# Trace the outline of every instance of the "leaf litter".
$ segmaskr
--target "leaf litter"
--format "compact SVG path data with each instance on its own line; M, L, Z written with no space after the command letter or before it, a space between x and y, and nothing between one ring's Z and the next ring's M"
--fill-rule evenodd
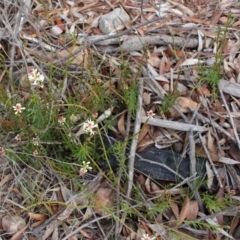
M221 239L225 236L229 239L240 238L239 203L240 186L239 155L240 148L239 133L239 105L240 90L239 51L240 47L238 33L240 6L237 1L209 1L201 0L187 1L126 1L122 2L108 1L49 1L45 3L30 1L4 1L0 3L1 89L1 118L0 179L2 212L0 232L3 239L110 239L114 237L124 239ZM69 137L71 146L90 145L96 144L93 137L85 137L83 120L99 124L96 131L125 144L125 148L114 149L121 164L128 161L128 170L122 166L120 172L102 171L96 159L88 157L95 166L93 171L82 176L77 174L83 166L75 159L84 158L84 151L71 156L74 147L64 146L64 138L57 137L63 133ZM154 146L160 154L166 148L176 151L183 156L189 155L191 176L174 182L152 179L144 174L134 170L135 153L148 151L148 146ZM45 80L42 88L28 84L29 69L36 69ZM196 161L198 157L204 159L206 177L202 179L196 176ZM20 102L25 103L26 109L16 118L9 109ZM54 114L61 116L64 120L56 126L53 122ZM38 112L44 128L37 126L34 116ZM52 140L44 138L46 132L53 127ZM31 138L42 137L34 147L30 147ZM65 167L60 167L61 161L56 156L63 156ZM40 102L32 98L33 93L40 96ZM92 122L93 113L100 115ZM152 118L146 115L151 111L155 114ZM65 121L64 115L69 126L64 128ZM32 105L35 112L28 112ZM19 133L19 140L12 140ZM61 152L56 155L54 148ZM40 116L50 116L47 120ZM33 153L25 151L29 147ZM79 138L85 141L79 144ZM100 142L104 144L104 139L100 138Z

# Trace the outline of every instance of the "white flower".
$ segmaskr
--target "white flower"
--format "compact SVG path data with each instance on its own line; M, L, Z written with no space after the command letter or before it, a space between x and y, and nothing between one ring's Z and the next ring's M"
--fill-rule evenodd
M38 138L34 138L32 139L32 143L34 146L38 146L39 144L39 139Z
M154 118L152 117L155 116L155 112L154 114L152 110L148 111L147 110L147 115L148 119Z
M66 120L67 119L62 116L59 116L58 119L58 124L59 122L62 126L65 122Z
M38 151L36 150L35 151L34 149L33 154L35 157L38 155Z
M92 167L88 165L90 165L90 164L89 160L88 162L83 161L83 164L79 172L79 175L82 176L89 170L92 170Z
M14 139L17 141L21 141L21 136L18 134L17 134Z
M17 103L15 107L14 105L13 108L15 112L15 114L18 114L22 112L23 109L24 111L25 107L22 107L20 103Z
M153 237L148 236L148 234L143 234L143 237L142 235L141 240L154 240L157 238L153 236Z
M32 86L36 87L37 86L41 88L43 88L44 76L37 71L37 69L29 69L28 74L28 78Z
M83 123L83 129L85 133L90 133L90 135L93 135L94 133L93 128L97 127L98 125L93 122L92 120L88 119L87 121Z

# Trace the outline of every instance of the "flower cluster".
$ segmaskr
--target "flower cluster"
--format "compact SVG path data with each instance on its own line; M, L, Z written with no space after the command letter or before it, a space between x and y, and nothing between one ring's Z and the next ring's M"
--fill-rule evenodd
M95 132L93 130L94 128L98 126L98 125L94 123L95 122L89 119L87 121L83 123L83 129L85 133L90 133L90 135L94 135Z
M37 86L41 88L43 88L44 76L37 71L37 69L32 69L32 68L28 70L28 78L32 86L36 87Z
M89 160L88 162L83 161L82 166L79 172L79 175L82 176L86 173L89 171L87 170L92 170L92 167L88 165L90 165L90 164Z
M19 103L17 103L15 107L14 105L13 108L15 112L16 115L21 113L22 111L23 109L24 111L25 107L21 107L23 106Z

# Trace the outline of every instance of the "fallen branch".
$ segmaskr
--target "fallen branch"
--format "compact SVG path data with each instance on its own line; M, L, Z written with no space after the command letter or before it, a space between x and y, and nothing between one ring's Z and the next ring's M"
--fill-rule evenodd
M149 119L146 117L142 117L141 120L142 123L147 123L147 124L159 127L168 128L183 131L190 131L190 130L199 132L203 132L208 130L207 128L190 124L189 124L167 120L158 119L158 118Z

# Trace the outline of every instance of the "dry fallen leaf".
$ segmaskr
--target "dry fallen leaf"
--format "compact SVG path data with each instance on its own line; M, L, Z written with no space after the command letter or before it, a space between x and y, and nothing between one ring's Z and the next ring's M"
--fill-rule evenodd
M80 52L77 54L73 56L72 55L73 52L78 51L80 47L75 45L74 47L73 45L73 47L62 50L61 51L57 53L57 58L63 58L67 56L69 56L68 62L72 64L80 65L83 61L84 60L85 60L84 63L87 64L87 51L86 53Z
M198 202L194 200L189 202L188 211L186 217L186 219L192 221L190 220L195 220L197 217L199 209L198 204Z
M143 99L144 106L145 105L149 105L151 102L151 97L152 93L144 92L142 97Z
M178 218L179 220L179 210L178 206L175 202L171 201L170 200L170 205L171 209L173 212L177 220Z
M208 139L207 144L207 146L209 150L213 153L217 154L216 146L214 141L214 137L213 139L211 132L211 128L209 128L207 136L207 141Z
M48 217L47 215L41 214L37 214L29 212L28 211L28 216L33 219L37 220L42 221L46 220Z
M178 225L181 225L183 221L187 218L189 210L190 204L190 200L188 196L186 196L183 204L182 207L179 217Z
M205 158L207 159L208 157L205 152L203 148L202 147L202 146L197 145L196 144L195 149L196 156ZM217 162L219 161L219 157L218 155L214 153L209 150L208 151L210 156L213 161Z
M120 117L118 121L118 129L122 136L125 137L126 133L125 124L125 112L123 112Z
M192 109L196 109L198 104L192 100L188 98L184 97L178 97L175 101L175 107L177 107L179 111L183 112L181 113L186 113L190 112L190 108ZM179 115L179 113L173 108L172 108L168 111L170 112L170 116L173 117L178 117Z
M94 197L94 201L93 206L94 211L101 216L107 215L109 212L110 208L112 208L114 207L115 199L115 192L113 189L107 188L99 188Z
M12 234L14 233L26 226L25 220L22 217L18 216L11 216L7 215L2 218L2 226L3 230L10 234L11 232Z

